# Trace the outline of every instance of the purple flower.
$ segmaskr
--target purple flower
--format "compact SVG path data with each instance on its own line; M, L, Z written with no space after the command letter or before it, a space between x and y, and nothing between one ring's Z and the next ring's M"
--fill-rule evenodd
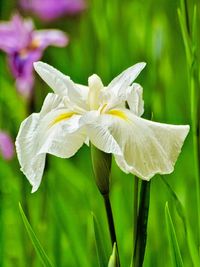
M2 154L3 158L6 160L11 160L14 155L14 147L13 142L11 138L7 133L0 131L0 154Z
M18 91L24 95L24 96L29 97L32 91L34 81L33 74L33 62L41 59L44 49L50 45L58 46L63 47L68 43L68 39L66 35L62 31L56 30L34 30L34 26L32 20L23 20L23 18L18 15L14 15L10 22L0 23L0 49L7 53L8 57L9 66L13 75L16 80L16 84Z
M42 19L46 21L52 20L57 18L66 14L71 15L72 15L85 9L85 1L83 0L33 0L20 0L21 6L24 10L33 12L34 13Z

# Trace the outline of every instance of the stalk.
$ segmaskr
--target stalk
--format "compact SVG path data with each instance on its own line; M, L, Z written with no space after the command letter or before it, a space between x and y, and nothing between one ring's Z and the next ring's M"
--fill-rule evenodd
M113 216L110 200L109 194L105 194L107 195L103 195L104 202L106 211L107 217L109 227L110 237L112 242L112 246L113 248L115 242L117 244L116 234L115 229Z
M116 245L117 255L119 255L117 241L115 228L113 215L110 200L110 175L111 167L112 155L110 154L105 153L101 151L91 144L91 156L93 168L95 179L96 184L104 200L104 202L107 218L109 229L110 236L112 244L113 248L115 243ZM119 256L118 257L118 266L120 267L120 265Z
M192 23L192 28L190 22L191 22L188 10L187 0L181 0L181 7L178 11L178 13L181 29L182 34L185 48L187 65L188 79L188 87L190 91L190 111L192 130L193 148L194 170L196 187L197 209L197 214L198 236L198 247L200 244L200 183L199 179L200 173L200 150L198 138L199 138L199 119L200 113L199 106L199 88L198 73L199 69L196 48L197 27L196 6L194 6L194 9Z
M138 185L139 181L138 177L134 176L134 181L133 186L134 190L133 199L133 251L132 256L131 267L134 267L134 252L136 245L137 226L138 212Z
M112 247L116 246L117 267L120 267L120 263L118 247L115 228L114 221L114 219L112 210L110 200L109 194L102 194L104 201L104 203L106 211L107 218L109 229L110 236L112 244Z
M134 207L133 214L133 244L135 248L136 237L137 229L137 224L138 208L138 181L139 183L138 177L135 176L134 179L134 202L133 209Z
M148 216L149 212L150 192L150 182L144 181L142 181L140 195L140 203L138 216L137 223L137 232L136 236L134 252L133 261L133 266L136 267L142 267L144 259L146 246L147 232Z

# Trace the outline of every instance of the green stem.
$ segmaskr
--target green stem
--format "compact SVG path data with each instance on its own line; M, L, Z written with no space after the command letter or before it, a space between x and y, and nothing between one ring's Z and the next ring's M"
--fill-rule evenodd
M131 267L133 267L134 261L134 253L136 245L137 226L138 212L138 189L139 181L138 177L134 176L134 181L133 186L134 190L133 199L133 251L132 256Z
M115 243L116 245L117 252L118 258L118 267L120 266L119 256L118 252L118 248L115 229L113 215L109 196L110 188L110 173L111 169L112 155L104 152L98 149L93 145L91 143L91 156L93 168L95 179L96 184L104 200L107 218L109 229L112 245L113 248Z
M137 229L137 224L138 208L138 180L139 182L138 177L135 176L134 179L134 200L133 209L134 207L133 214L133 244L135 248L136 237Z
M113 216L110 200L109 194L105 194L103 195L102 195L104 199L104 202L106 210L107 217L109 228L109 229L112 245L113 248L114 244L116 244L116 248L118 257L118 266L120 267L120 262L119 258L118 247L117 242L115 229Z
M136 243L134 251L134 255L133 259L134 267L142 267L144 259L145 251L146 247L147 231L148 215L149 211L150 193L150 182L144 181L142 181L140 195L140 204L138 218L137 222L137 226Z
M113 246L115 242L117 245L116 234L114 224L114 222L112 210L110 201L109 194L104 194L106 195L103 195L105 207L106 209L107 218L108 222L110 235L112 243L112 247Z

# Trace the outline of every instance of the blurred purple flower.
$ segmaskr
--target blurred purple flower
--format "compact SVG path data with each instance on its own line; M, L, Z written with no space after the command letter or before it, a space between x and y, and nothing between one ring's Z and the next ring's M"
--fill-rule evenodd
M2 154L3 158L6 160L11 160L13 158L14 154L14 146L13 142L11 138L7 133L0 131L0 154Z
M18 15L14 15L10 22L0 23L0 49L7 53L9 65L11 69L12 73L16 80L16 84L18 91L24 95L24 96L29 97L32 91L34 81L33 76L33 62L37 61L41 58L46 47L52 45L62 47L68 43L68 39L65 33L61 31L57 30L34 30L34 26L32 20L23 20L23 18Z
M33 12L34 13L42 19L46 21L49 21L57 18L66 14L71 15L72 15L81 11L85 9L85 1L83 0L33 0L21 0L21 6L24 10Z

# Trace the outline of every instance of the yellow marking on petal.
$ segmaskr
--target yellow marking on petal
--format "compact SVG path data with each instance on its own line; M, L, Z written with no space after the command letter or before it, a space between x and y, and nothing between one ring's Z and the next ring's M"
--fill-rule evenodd
M49 126L51 127L60 122L64 120L70 119L70 118L77 113L74 112L69 112L61 114L54 119Z
M108 111L107 114L108 114L119 117L120 118L124 120L128 120L128 117L127 116L123 111L119 110L113 110L115 109Z
M107 106L107 104L105 104L101 107L100 112L101 113L103 113L105 109Z

